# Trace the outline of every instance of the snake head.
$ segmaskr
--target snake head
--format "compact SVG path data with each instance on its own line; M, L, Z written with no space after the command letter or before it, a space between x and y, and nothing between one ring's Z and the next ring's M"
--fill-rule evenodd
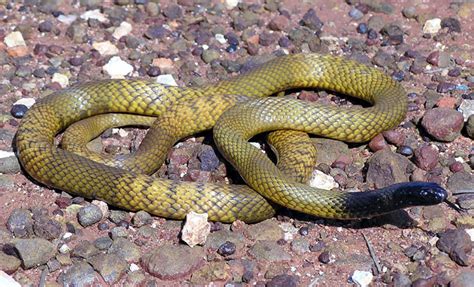
M400 205L405 206L410 206L421 205L419 206L435 205L443 202L447 200L448 195L447 191L439 185L435 183L429 182L409 182L405 183L402 183L390 186L395 189L394 195L395 197L395 201L398 201Z

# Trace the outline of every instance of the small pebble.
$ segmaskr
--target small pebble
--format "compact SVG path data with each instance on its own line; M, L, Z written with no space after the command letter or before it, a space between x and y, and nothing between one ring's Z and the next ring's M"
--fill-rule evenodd
M328 264L330 261L330 255L328 251L325 251L321 253L318 257L318 261L324 264Z
M368 27L366 23L360 23L357 27L357 32L361 34L365 34L368 33Z
M28 107L26 105L20 104L16 104L18 105L13 105L10 111L11 115L16 118L23 118L27 111L28 111Z
M102 219L103 215L101 210L98 206L94 205L89 205L84 207L80 208L77 214L78 220L81 225L85 227L92 225L98 222Z
M402 146L396 151L401 154L408 157L413 155L413 149L411 147L407 146Z
M302 236L307 236L309 233L309 228L306 226L304 226L299 229L299 234Z
M349 15L352 19L356 20L356 21L361 19L362 17L363 19L364 14L358 9L354 7L349 11Z
M234 254L236 250L236 246L233 242L227 241L218 247L217 253L221 255L222 256L228 256Z

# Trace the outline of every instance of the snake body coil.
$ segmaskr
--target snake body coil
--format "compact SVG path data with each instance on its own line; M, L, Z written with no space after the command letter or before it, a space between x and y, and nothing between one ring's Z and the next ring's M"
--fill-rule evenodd
M348 218L369 217L412 205L437 204L445 199L447 193L437 185L421 183L398 184L382 190L360 193L344 193L311 189L282 173L259 152L249 147L246 141L256 133L279 129L293 129L354 142L368 140L382 131L396 126L405 116L407 106L404 89L387 76L375 69L350 61L330 56L313 54L300 54L279 57L246 74L211 85L194 88L176 88L139 80L115 80L77 85L46 97L33 106L22 121L17 134L17 148L20 161L27 172L35 179L47 185L89 198L97 198L119 207L131 210L144 210L159 216L181 219L190 211L209 213L210 220L227 221L241 220L252 222L272 216L274 210L264 197L282 205L318 216L333 218ZM137 172L107 166L54 146L54 137L72 123L91 116L104 113L129 113L150 116L162 116L168 123L169 141L176 141L180 136L212 128L218 120L214 135L219 148L252 187L265 197L244 186L209 184L155 179ZM373 104L373 107L344 109L328 106L308 104L284 98L247 99L268 96L287 89L306 87L328 89L360 98ZM196 114L204 114L200 121L193 121ZM170 109L181 115L177 122ZM182 104L187 107L183 110L177 108ZM180 121L190 119L186 124Z

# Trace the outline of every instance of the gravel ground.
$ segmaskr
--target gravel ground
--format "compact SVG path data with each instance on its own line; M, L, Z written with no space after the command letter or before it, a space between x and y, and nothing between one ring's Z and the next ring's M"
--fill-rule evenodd
M461 0L405 1L350 0L344 1L303 1L275 0L240 3L236 0L209 1L95 0L66 1L46 0L10 1L0 0L0 204L0 286L123 286L202 286L327 286L431 286L436 285L471 286L474 280L472 248L474 237L474 144L474 58L474 2ZM314 139L320 155L316 169L325 178L344 189L364 190L405 181L433 181L447 188L452 202L464 209L462 213L447 205L410 209L374 219L348 222L323 220L283 210L274 218L250 225L238 221L231 225L207 222L198 217L190 228L179 222L154 217L144 212L131 213L115 209L100 201L89 201L38 185L21 172L12 144L17 127L23 115L37 99L78 82L119 77L136 78L186 86L219 80L248 70L278 55L300 52L318 52L344 56L377 67L401 82L408 92L409 110L406 120L393 130L381 134L365 145L350 145L323 139ZM215 182L239 182L216 152L209 132L176 144L156 176L192 181ZM90 144L90 148L109 153L128 153L136 148L146 131L126 128L112 129ZM304 100L350 106L350 101L326 91L297 91L291 95Z

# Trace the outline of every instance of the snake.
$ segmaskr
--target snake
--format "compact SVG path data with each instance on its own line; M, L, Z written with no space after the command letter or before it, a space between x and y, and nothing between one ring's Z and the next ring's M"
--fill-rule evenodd
M329 191L304 185L298 178L287 175L260 151L248 143L248 139L259 133L280 130L303 132L351 142L366 142L381 132L396 127L404 118L407 111L407 98L403 87L378 69L340 57L317 54L291 54L275 58L248 72L214 83L193 87L181 87L169 86L146 80L131 79L109 80L81 83L53 93L41 99L26 113L19 126L16 137L16 146L18 158L26 173L44 185L87 198L100 199L114 206L132 211L143 210L161 217L182 219L191 211L209 214L209 220L227 222L235 221L256 222L274 216L276 206L282 206L319 217L338 219L351 219L372 217L415 205L433 205L443 202L447 196L446 190L434 183L417 182L399 183L375 190L360 192ZM237 185L196 182L187 182L151 177L136 171L105 164L61 148L55 144L55 137L72 123L94 116L109 113L123 113L155 117L165 123L166 141L171 142L189 134L212 129L216 145L223 155L237 170L248 185ZM305 102L285 97L267 97L283 91L306 88L331 90L369 102L371 107L341 107ZM149 141L157 148L164 148L157 139Z

